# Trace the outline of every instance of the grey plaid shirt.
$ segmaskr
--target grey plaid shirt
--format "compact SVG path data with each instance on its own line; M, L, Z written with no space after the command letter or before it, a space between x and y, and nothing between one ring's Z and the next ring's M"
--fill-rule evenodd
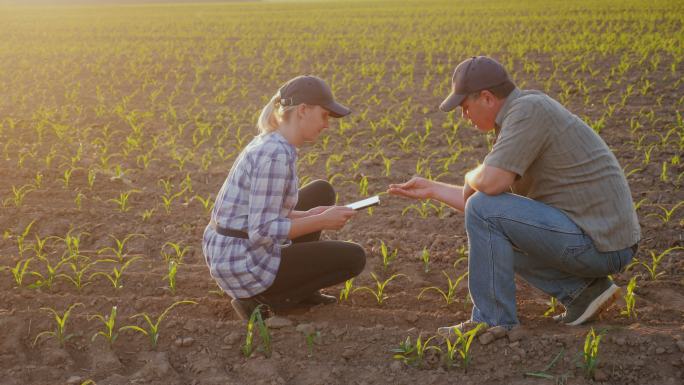
M242 152L235 162L217 197L212 213L212 217L220 227L244 231L248 233L249 239L228 237L217 234L209 225L205 230L203 238L203 251L212 276L223 290L234 298L247 298L265 291L274 281L280 262L280 246L287 242L291 223L288 217L296 205L298 197L298 182L296 174L296 150L279 132L256 136Z

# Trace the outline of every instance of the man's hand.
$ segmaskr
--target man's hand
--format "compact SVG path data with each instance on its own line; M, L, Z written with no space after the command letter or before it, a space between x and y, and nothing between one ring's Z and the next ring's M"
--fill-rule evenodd
M478 191L476 190L469 185L466 180L465 184L464 182L463 194L463 198L464 206L467 201L469 197L473 195L473 194Z
M324 212L331 207L334 207L332 206L320 206L307 210L305 213L305 217L309 217L308 216L320 214Z
M397 195L415 199L427 199L432 198L434 182L420 177L415 177L402 184L391 184L387 192L393 195Z

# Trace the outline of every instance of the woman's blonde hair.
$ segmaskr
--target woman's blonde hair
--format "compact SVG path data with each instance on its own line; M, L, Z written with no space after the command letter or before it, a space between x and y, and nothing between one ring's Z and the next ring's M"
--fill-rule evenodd
M278 127L286 118L289 111L297 107L298 106L281 106L280 101L281 97L279 92L277 92L262 110L258 119L257 127L262 135L275 131Z

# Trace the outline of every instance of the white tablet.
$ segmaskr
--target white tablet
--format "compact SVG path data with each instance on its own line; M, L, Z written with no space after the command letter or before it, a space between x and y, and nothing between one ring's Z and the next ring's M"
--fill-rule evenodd
M345 206L356 210L358 210L377 205L380 203L379 197L378 195L368 198L349 204Z

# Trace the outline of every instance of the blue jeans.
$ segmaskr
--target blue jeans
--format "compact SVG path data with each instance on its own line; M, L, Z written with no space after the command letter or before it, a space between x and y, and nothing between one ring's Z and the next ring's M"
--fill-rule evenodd
M465 209L465 223L469 245L469 291L474 304L471 319L476 322L484 322L491 326L499 325L510 328L519 323L516 312L516 290L514 278L514 272L534 286L567 306L595 279L620 272L632 260L634 253L631 248L610 252L597 252L591 239L567 216L561 211L545 204L525 197L508 193L492 196L477 192L468 199Z

